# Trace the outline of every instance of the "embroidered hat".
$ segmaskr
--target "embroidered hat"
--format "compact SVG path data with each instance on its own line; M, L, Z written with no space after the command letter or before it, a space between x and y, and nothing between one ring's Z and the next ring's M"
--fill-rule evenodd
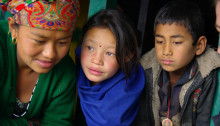
M55 30L73 31L74 30L76 26L76 22L79 15L79 11L80 5L78 0L0 0L1 8L4 11L8 11L13 15L14 15L15 22L20 25L44 29Z

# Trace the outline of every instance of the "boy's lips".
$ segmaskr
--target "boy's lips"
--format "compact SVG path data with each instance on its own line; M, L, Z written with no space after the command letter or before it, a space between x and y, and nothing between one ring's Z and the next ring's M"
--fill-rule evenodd
M88 69L90 73L90 74L98 76L102 74L104 72L99 71L98 69L92 68L88 68Z
M160 61L164 64L167 64L168 65L173 63L173 61L164 59Z

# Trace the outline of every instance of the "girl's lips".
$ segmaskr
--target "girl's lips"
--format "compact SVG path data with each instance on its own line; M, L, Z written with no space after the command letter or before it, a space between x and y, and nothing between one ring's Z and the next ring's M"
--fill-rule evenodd
M38 64L42 67L49 68L53 66L54 62L50 61L48 61L36 60Z
M98 76L100 76L103 72L100 71L96 69L92 68L88 68L88 69L90 73L90 74Z
M173 61L169 60L161 60L161 61L163 64L167 64L168 65L173 63Z

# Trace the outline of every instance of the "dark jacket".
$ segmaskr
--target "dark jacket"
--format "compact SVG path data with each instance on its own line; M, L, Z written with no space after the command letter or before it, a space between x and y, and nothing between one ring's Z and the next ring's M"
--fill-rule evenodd
M173 117L172 120L174 124L184 126L190 126L194 125L201 126L208 126L210 121L212 103L217 81L216 68L220 67L220 58L217 53L212 48L207 47L206 51L201 55L196 57L198 65L198 70L193 78L182 86L180 93L179 98L181 109L180 113ZM140 109L138 115L134 124L136 126L161 126L161 120L159 115L159 111L161 104L159 98L158 92L159 88L158 81L159 76L162 69L159 63L156 58L155 49L153 49L144 55L141 59L141 63L145 71L146 77L146 82L145 89L142 94L141 99L141 104ZM193 112L193 96L195 91L202 86L203 87L202 91L198 99L198 102L196 106L196 110L197 111Z

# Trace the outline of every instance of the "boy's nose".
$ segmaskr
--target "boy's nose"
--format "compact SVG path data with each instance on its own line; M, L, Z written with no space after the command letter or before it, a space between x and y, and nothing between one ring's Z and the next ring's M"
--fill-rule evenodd
M172 46L169 44L165 43L163 47L163 55L168 55L166 56L171 55L173 54L172 50Z

